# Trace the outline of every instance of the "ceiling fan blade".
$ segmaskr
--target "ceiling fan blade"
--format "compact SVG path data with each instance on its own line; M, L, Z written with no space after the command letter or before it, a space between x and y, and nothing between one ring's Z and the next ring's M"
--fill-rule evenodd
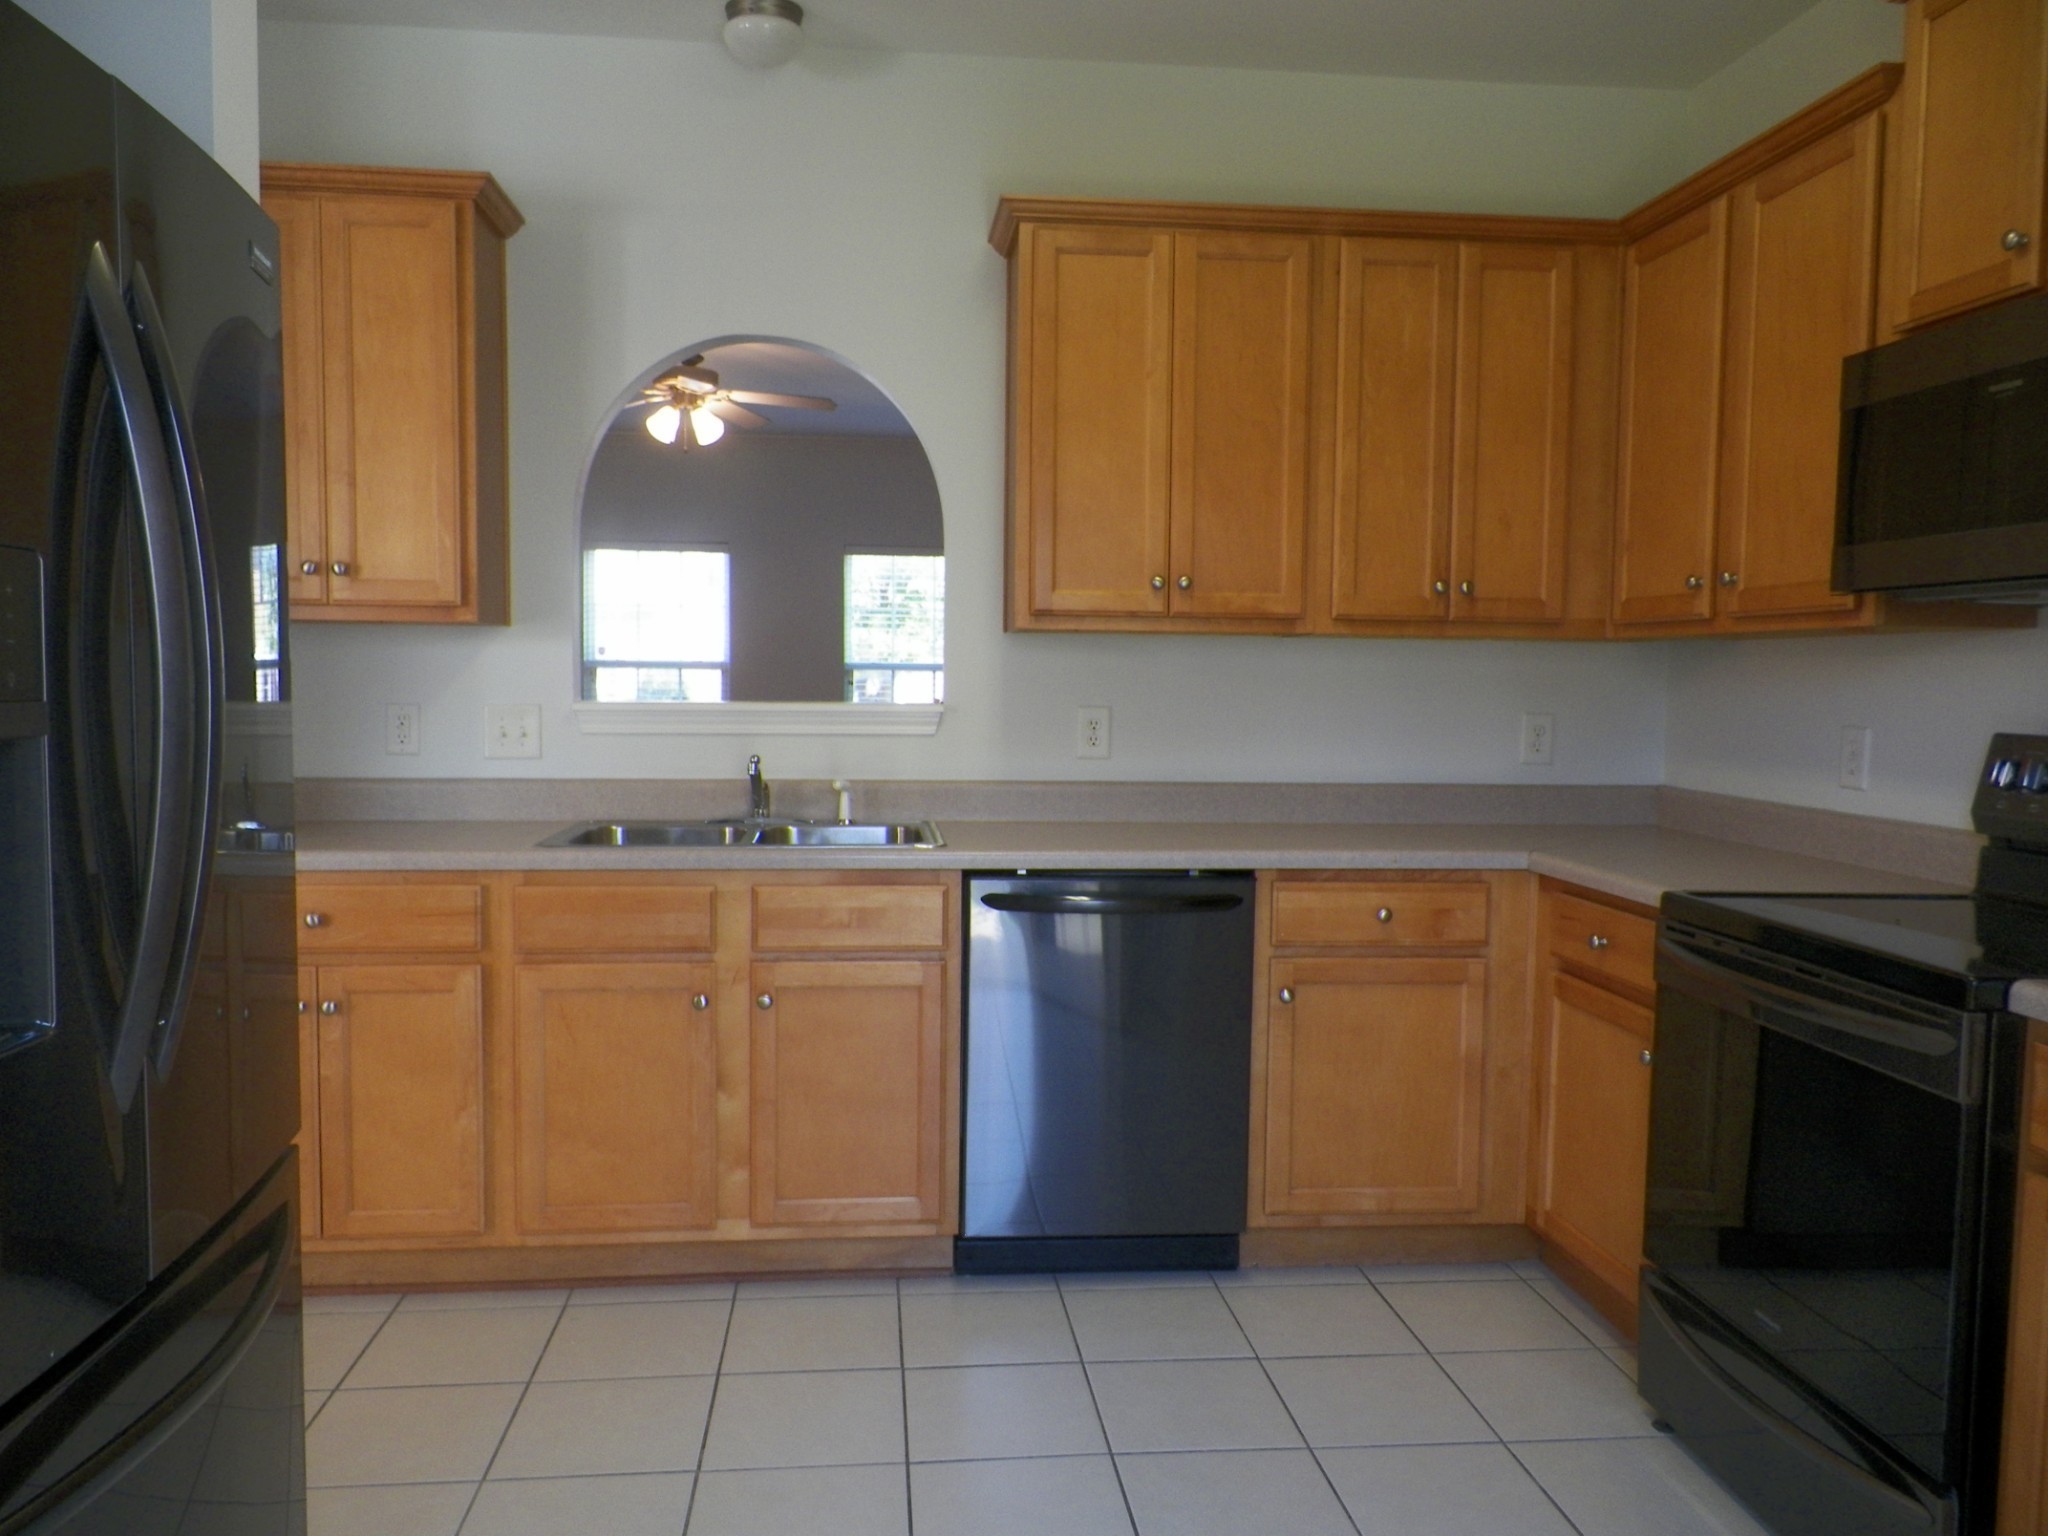
M749 404L824 411L836 410L836 402L824 398L746 390L732 390L727 392L729 399Z
M671 368L658 377L653 384L653 388L678 387L700 394L718 389L718 376L715 371L685 362Z
M736 403L728 397L722 397L711 402L709 408L724 419L750 427L770 426L769 419Z

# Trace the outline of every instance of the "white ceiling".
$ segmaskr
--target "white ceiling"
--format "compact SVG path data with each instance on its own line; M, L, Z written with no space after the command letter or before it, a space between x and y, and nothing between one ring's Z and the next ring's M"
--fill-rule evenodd
M1694 86L1813 6L1816 0L814 0L804 0L810 47L1234 67L1476 81L1680 88ZM487 30L717 41L724 0L257 0L261 17Z

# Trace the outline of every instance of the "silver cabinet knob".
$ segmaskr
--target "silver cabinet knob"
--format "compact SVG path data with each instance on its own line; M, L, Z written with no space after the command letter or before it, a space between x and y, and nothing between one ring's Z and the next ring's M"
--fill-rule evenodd
M1383 906L1378 909L1375 914L1377 921L1383 924L1391 923L1394 916L1392 908Z
M239 1017L241 1021L246 1022L252 1019L253 1013L251 1009L245 1006L240 1011Z
M764 992L756 997L755 1001L758 1008L762 1010L767 1010L773 1007L773 999L772 994Z
M2006 231L2001 242L2002 248L2009 252L2016 252L2025 249L2031 242L2030 236L2022 231L2014 229Z
M710 1005L710 1000L707 994L699 993L693 996L691 1000L691 1006L693 1010L701 1012L707 1010Z
M1697 591L1702 589L1705 584L1704 579L1697 575L1689 575L1685 580L1685 586L1688 591Z
M1653 1064L1653 1052L1647 1048L1640 1051L1640 1061L1642 1065L1649 1066Z
M1474 583L1469 580L1459 581L1458 588L1459 594L1469 597L1474 594Z
M308 1011L308 1004L304 999L297 1001L296 1010L298 1014L302 1015Z
M340 1006L338 1002L331 1000L326 1000L319 1003L319 1012L324 1016L334 1016L340 1012Z
M333 575L340 577L347 577L350 573L350 568L347 562L337 561L332 563L330 568Z
M1190 576L1184 575L1177 579L1177 587L1182 591L1187 591L1191 589L1192 583Z
M1737 586L1739 579L1737 573L1730 571L1722 571L1719 578L1720 585L1724 588L1733 588Z
M1588 941L1589 948L1596 951L1603 950L1609 947L1611 941L1605 936L1596 933L1589 936Z
M1292 987L1282 987L1278 993L1279 1001L1283 1004L1291 1004L1294 1000L1294 993Z
M309 911L304 916L304 925L308 928L318 928L323 926L326 920L325 916L321 913L316 911Z
M300 563L300 570L303 575L312 576L319 574L320 566L318 561L307 560Z
M1433 590L1436 595L1447 595L1449 590L1449 583L1443 580L1438 580L1433 583Z
M1156 575L1151 578L1150 583L1151 588L1155 591L1160 591L1164 590L1166 584L1165 579L1162 575Z

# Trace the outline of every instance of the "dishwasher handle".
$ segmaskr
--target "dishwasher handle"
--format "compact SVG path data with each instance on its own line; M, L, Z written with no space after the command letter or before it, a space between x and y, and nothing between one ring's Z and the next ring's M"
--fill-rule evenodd
M995 911L1040 914L1118 915L1170 915L1232 911L1242 906L1245 898L1237 894L1215 893L1171 895L1100 895L1080 893L989 892L980 897L982 904Z

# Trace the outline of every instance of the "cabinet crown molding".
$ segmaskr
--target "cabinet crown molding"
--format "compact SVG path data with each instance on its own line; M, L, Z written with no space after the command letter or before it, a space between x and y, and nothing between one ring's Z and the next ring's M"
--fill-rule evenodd
M261 167L261 186L266 193L283 192L405 196L468 200L496 235L507 239L524 226L524 216L489 172L475 171L265 161Z
M1140 226L1150 230L1396 237L1579 244L1620 244L1620 226L1613 220L1524 216L1106 199L1005 196L1000 198L989 236L991 246L1006 258L1013 255L1021 228L1027 224L1112 227Z

